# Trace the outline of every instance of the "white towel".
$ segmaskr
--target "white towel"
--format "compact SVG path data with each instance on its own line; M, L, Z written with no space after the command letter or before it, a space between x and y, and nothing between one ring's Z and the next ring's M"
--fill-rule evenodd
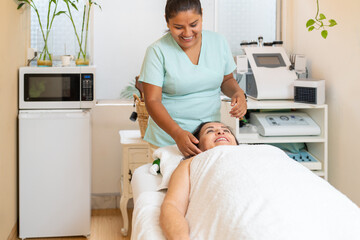
M186 216L190 227L190 235L192 240L198 239L205 240L217 239L268 240L360 240L360 209L344 195L338 191L327 182L314 174L309 170L288 157L283 151L275 147L266 145L242 145L240 146L220 146L204 152L193 159L190 170L191 182L190 202Z
M144 192L138 197L133 213L131 240L164 240L166 239L163 234L159 224L160 210L165 194L166 193L160 192Z

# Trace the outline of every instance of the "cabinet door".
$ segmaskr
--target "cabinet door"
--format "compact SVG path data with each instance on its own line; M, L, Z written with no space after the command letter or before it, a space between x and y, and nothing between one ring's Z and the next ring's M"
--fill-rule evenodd
M147 148L129 148L128 154L129 164L136 163L142 163L144 164L149 162L149 149Z
M128 174L128 180L127 178L129 185L128 183L129 189L128 187L129 193L130 194L132 194L132 190L130 182L135 169L149 162L149 152L148 148L130 148L128 152L129 155L128 156L129 161L128 165L129 169Z

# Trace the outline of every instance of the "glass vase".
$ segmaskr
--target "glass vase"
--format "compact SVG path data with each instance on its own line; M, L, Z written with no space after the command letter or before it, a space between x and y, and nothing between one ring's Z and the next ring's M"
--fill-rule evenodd
M75 62L76 66L89 66L91 63L90 53L89 49L90 43L89 45L89 40L86 36L86 32L85 35L80 41L81 41L81 47L80 45L77 38L75 36L74 38L75 44L76 42L75 49L76 54L75 57Z
M50 67L52 66L52 55L46 52L42 55L40 55L37 61L37 65L39 66Z
M77 53L75 61L76 66L86 66L90 65L90 58L89 53L86 53L85 56L82 52L78 52L80 53Z
M52 65L52 60L53 40L53 36L51 32L49 32L38 30L37 39L37 48L40 52L38 56L37 65L40 66L51 67Z
M86 66L90 65L90 54L88 50L84 50L85 48L85 43L82 43L82 47L79 46L79 44L76 45L75 50L76 53L75 58L75 62L76 66Z

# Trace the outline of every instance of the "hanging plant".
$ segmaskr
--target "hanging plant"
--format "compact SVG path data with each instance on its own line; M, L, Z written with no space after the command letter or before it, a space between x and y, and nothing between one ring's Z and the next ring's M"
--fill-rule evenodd
M321 30L321 36L325 39L327 38L328 34L327 27L332 27L338 24L337 23L334 19L333 19L328 20L328 24L326 20L327 20L326 16L322 13L319 13L319 0L317 0L317 11L316 15L314 19L309 19L306 24L306 29L307 27L309 32L315 30Z
M18 5L17 9L18 9L22 8L25 4L29 5L35 12L37 16L42 36L44 42L44 46L42 50L38 59L38 65L51 66L52 66L52 58L48 45L49 36L52 26L55 17L64 13L66 13L64 11L60 11L56 12L58 6L59 0L49 0L48 7L47 18L46 27L47 28L43 27L39 12L33 0L18 0ZM51 6L54 5L53 7ZM50 10L53 9L52 11Z
M65 3L67 7L68 12L65 13L69 18L71 20L79 47L79 51L77 54L76 61L76 65L89 65L89 57L87 54L87 48L89 27L90 17L90 13L92 5L97 5L101 10L101 6L95 2L91 0L87 0L87 5L85 1L83 10L83 14L81 27L81 31L78 31L74 22L74 20L71 12L71 8L76 9L74 10L78 11L76 4L80 0L73 0L75 1L67 0L63 0Z

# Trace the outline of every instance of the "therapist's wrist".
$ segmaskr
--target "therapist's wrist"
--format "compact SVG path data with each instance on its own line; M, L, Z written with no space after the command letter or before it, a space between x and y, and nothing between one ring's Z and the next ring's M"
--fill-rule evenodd
M175 129L171 129L169 133L169 134L174 140L176 137L177 136L184 130L179 126L175 127L173 128Z

